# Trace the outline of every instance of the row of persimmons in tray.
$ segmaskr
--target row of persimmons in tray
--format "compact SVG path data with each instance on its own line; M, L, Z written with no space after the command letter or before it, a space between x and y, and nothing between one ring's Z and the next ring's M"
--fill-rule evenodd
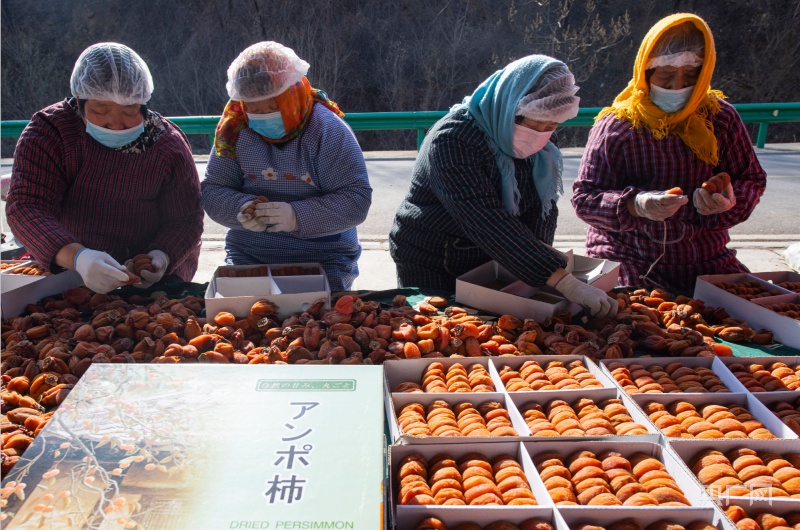
M640 507L645 506L691 506L682 489L659 459L644 452L635 452L628 457L610 449L595 455L592 451L579 450L566 457L555 451L546 451L533 457L533 461L540 478L555 505L614 506ZM447 453L441 453L427 459L418 452L407 456L400 461L396 477L399 487L397 505L507 505L538 505L523 468L512 455L505 454L490 458L478 452L466 454L457 460Z

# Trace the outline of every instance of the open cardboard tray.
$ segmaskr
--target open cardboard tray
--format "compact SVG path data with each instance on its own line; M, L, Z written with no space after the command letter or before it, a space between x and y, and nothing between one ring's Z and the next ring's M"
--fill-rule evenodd
M770 365L776 362L783 362L790 366L800 365L800 356L766 356L762 357L726 357L720 359L734 377L733 373L728 367L735 364L741 364L747 366L753 364L760 364L766 366ZM757 397L762 396L776 396L788 400L793 400L800 396L800 391L796 390L784 390L761 392L752 392L746 389L747 392L752 394Z
M266 299L275 305L279 318L285 318L292 314L302 312L319 299L326 299L325 307L330 308L330 287L322 266L317 263L289 263L285 264L275 264L276 267L298 266L309 267L317 267L321 273L317 275L281 276L273 278L271 273L267 276L243 277L219 277L220 268L246 269L266 266L264 264L252 265L225 266L217 268L212 277L205 294L206 315L210 318L222 311L233 313L237 318L243 318L248 314L253 304L259 300Z
M774 271L770 272L750 273L751 276L771 283L776 285L783 282L800 282L800 273L792 271Z
M727 498L717 501L722 510L732 505L739 506L744 509L748 516L753 519L757 515L763 513L768 513L784 517L790 514L796 514L800 513L800 502L787 502L777 503L773 502L769 499L752 499L738 497L734 498ZM733 529L737 528L733 522L726 516L726 518Z
M518 431L528 440L545 441L565 440L566 441L618 439L628 441L645 441L659 443L661 432L624 392L617 388L603 388L601 389L586 389L578 395L574 394L564 395L566 391L559 396L557 392L517 392L507 393L514 406L515 412L523 422L524 428ZM526 405L532 402L538 403L546 411L546 404L554 399L562 399L572 406L576 401L583 398L592 399L596 405L613 398L621 399L633 420L646 428L650 433L645 435L619 435L574 437L568 436L555 436L551 437L539 436L532 436L520 410Z
M491 376L489 367L490 357L450 357L448 358L428 358L406 359L387 361L383 364L386 388L387 394L392 394L399 383L408 382L422 384L422 377L427 367L433 363L438 362L442 364L445 372L455 364L462 364L469 374L469 367L474 364L478 364L484 367ZM492 379L495 386L495 392L499 393L503 391L502 383L498 387L498 380ZM459 393L465 396L481 395L481 392ZM425 395L418 393L410 393L416 395ZM442 392L434 395L443 395Z
M634 394L632 398L645 415L644 405L651 402L656 402L666 405L680 401L686 401L697 407L710 404L727 405L733 404L745 407L755 419L763 423L765 428L778 438L795 439L799 436L790 429L752 394L748 393L734 393L680 394L669 393L665 394ZM747 441L742 439L722 438L716 440L723 444L738 441ZM689 441L702 440L695 438L666 438L670 441L675 440Z
M520 522L530 518L537 517L553 521L553 502L539 477L527 452L519 442L499 442L497 443L481 443L414 445L394 445L389 447L390 503L395 528L403 530L412 529L423 519L434 515L442 519L449 527L451 518L455 521L472 521L482 525L504 520ZM538 506L422 506L398 505L397 498L399 491L398 474L401 460L410 454L419 454L428 460L437 455L445 453L456 459L473 452L481 453L490 459L502 455L511 455L523 468Z
M800 452L800 439L760 440L737 440L721 445L718 439L686 440L670 439L669 446L681 460L684 466L698 486L702 487L706 494L705 488L691 471L692 461L701 451L708 449L718 450L724 453L739 448L750 448L758 453L767 452L776 453L780 455ZM800 500L780 497L774 497L770 500L773 504L782 503L790 504L796 507L800 507ZM722 495L714 498L720 502L726 499L739 499L747 502L760 498L747 496L743 497Z
M615 507L572 505L557 505L556 509L566 517L594 517L602 513L604 517L612 517L618 520L629 518L638 519L650 513L659 514L659 519L665 519L685 512L696 519L713 520L713 511L717 509L710 497L681 462L676 455L667 448L656 443L643 441L628 441L617 437L612 441L603 441L576 439L569 441L546 441L522 442L532 462L538 454L550 451L557 451L564 459L579 451L590 451L596 454L609 450L616 451L626 458L637 452L643 452L661 461L691 504L687 507ZM537 471L535 480L542 482ZM529 480L533 483L534 479L529 475Z
M731 316L744 320L754 329L766 328L773 332L775 340L791 347L800 348L800 322L791 318L783 316L762 306L771 304L788 302L797 304L800 297L797 293L781 288L766 280L749 274L740 273L736 274L698 276L695 286L694 298L701 299L711 306L718 307L724 307ZM754 281L762 285L767 290L776 294L774 296L761 298L750 301L719 288L713 284L721 282L738 283L743 281Z
M600 363L601 368L614 383L617 387L622 388L613 376L608 368L608 364L618 362L627 365L638 364L646 368L652 366L666 366L673 363L679 363L687 367L703 367L711 369L727 387L733 393L746 393L747 391L743 385L739 382L727 368L719 357L655 357L649 358L643 357L633 358L602 360ZM680 396L701 395L712 394L711 393L679 393L671 394ZM648 395L660 395L658 394L645 394Z
M33 265L39 263L31 260L2 260L2 263L7 263L14 266L0 271L0 291L4 293L43 279L49 276L38 275L15 274L15 270Z
M661 509L635 514L636 522L646 528L652 524L664 520L686 527L691 523L700 520L710 523L719 530L737 530L736 526L727 518L721 510L715 509L706 509L676 513L665 516L661 513ZM563 519L568 528L577 528L582 525L589 524L606 528L629 517L621 517L609 509L587 513L572 510L560 511L556 509L558 516Z
M771 408L777 403L788 403L792 405L798 402L798 398L800 398L800 392L794 391L791 396L787 396L788 392L781 392L753 393L754 399L767 409L768 412L779 422L783 425L783 427L796 436L798 435L788 427L783 422L774 412Z
M522 441L529 432L522 418L516 410L508 395L504 393L485 393L481 392L473 393L461 392L457 393L394 393L385 396L386 411L391 437L394 443L407 444L442 444L488 442ZM514 429L518 432L520 436L468 437L418 436L405 434L398 423L397 418L405 405L412 403L421 403L427 410L427 406L438 400L446 401L451 407L459 403L468 402L477 407L481 404L492 401L500 402L508 412Z
M529 355L527 356L512 356L492 357L490 365L490 375L502 391L506 391L499 374L503 367L508 366L517 371L526 361L535 361L543 368L549 363L553 361L563 362L565 366L574 361L581 361L586 368L591 372L605 388L618 388L615 381L607 373L602 371L597 365L584 355ZM509 394L531 395L544 396L540 399L547 399L547 395L553 395L548 399L554 399L560 396L572 396L578 397L588 389L583 388L571 390L546 390L511 392ZM569 397L559 397L568 401Z
M36 303L43 298L59 294L68 289L83 286L83 279L76 271L65 271L60 273L47 276L16 276L20 278L36 278L32 281L28 281L22 285L9 290L6 289L6 281L13 279L15 275L2 275L0 282L3 286L2 298L0 296L0 306L2 310L2 318L5 319L22 314L26 309L28 305Z

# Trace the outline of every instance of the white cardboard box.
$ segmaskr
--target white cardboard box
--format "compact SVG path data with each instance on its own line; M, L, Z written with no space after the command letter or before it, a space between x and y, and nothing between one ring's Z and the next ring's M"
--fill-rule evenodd
M2 263L6 263L14 265L7 269L0 271L0 292L4 293L43 279L48 276L43 276L33 275L15 274L13 270L39 263L29 260L3 260Z
M751 273L751 276L767 281L776 285L783 282L800 282L800 273L792 271L774 271L768 272Z
M390 502L395 527L399 530L409 530L415 528L418 523L427 517L436 516L442 518L449 528L451 514L459 521L467 520L475 522L483 526L495 521L512 520L519 522L532 518L542 518L552 521L553 513L553 502L538 475L528 454L519 442L499 442L495 443L469 443L441 445L394 445L389 448L390 490ZM521 464L538 505L534 506L422 506L398 505L399 486L398 475L400 464L403 458L412 454L418 454L428 460L437 455L446 453L456 460L465 455L474 452L481 453L490 459L502 455L510 455Z
M28 304L34 304L43 298L59 294L65 290L83 285L83 281L80 275L74 271L66 271L48 276L36 276L37 280L31 281L10 290L3 289L0 305L2 309L2 318L8 318L22 314L25 310ZM2 275L0 282L5 283L7 278L14 275Z
M784 502L776 503L769 499L760 498L754 499L735 497L731 498L722 499L718 502L722 510L731 505L738 506L744 509L748 517L755 519L758 514L765 513L776 515L781 517L785 517L791 514L796 514L800 513L800 502L796 501L792 502ZM734 530L738 528L728 519L729 523Z
M430 358L406 359L387 361L383 364L387 394L391 394L398 385L405 382L411 382L422 386L422 377L427 367L431 364L437 362L443 365L445 373L455 364L462 364L469 374L470 365L477 364L483 366L490 375L489 363L490 357L451 357L447 358ZM497 387L497 381L493 380L495 387L495 392L502 392L502 387ZM464 395L472 396L481 393L464 393ZM443 395L441 392L434 395Z
M618 362L629 366L634 364L638 364L646 368L654 365L664 367L673 363L679 363L684 366L689 367L703 367L711 369L719 378L724 385L733 393L748 393L745 388L733 375L727 368L719 357L655 357L653 358L645 357L633 358L606 360L599 362L602 369L614 383L617 387L622 388L613 376L608 368L608 364L614 363ZM698 395L705 395L708 393L676 393L675 395L683 396ZM646 394L649 395L659 395L657 394Z
M666 518L673 514L685 512L694 513L705 509L710 513L715 507L710 497L680 461L676 455L660 444L643 441L628 441L618 437L611 441L604 441L576 439L569 441L539 441L523 442L523 446L533 462L537 454L550 451L557 451L564 459L579 451L590 451L596 454L609 450L617 451L624 457L629 458L633 453L643 452L661 461L665 466L667 472L671 475L691 505L687 507L603 507L574 505L564 506L560 505L556 508L566 517L568 513L573 512L589 517L596 513L608 512L621 519L631 517L636 519L640 515L654 511L665 514L660 518ZM536 478L541 481L537 471Z
M394 443L407 444L440 444L488 442L498 442L523 441L529 430L506 393L480 393L395 393L385 396L386 411L391 437ZM396 420L404 407L411 403L418 403L427 409L427 406L438 400L445 401L452 407L460 403L469 402L477 408L481 404L492 401L501 403L508 412L512 425L519 435L512 437L459 437L417 436L405 434Z
M686 401L697 407L711 404L724 405L739 405L747 409L755 419L763 423L765 428L778 438L795 439L799 437L784 424L751 393L736 393L678 394L669 393L665 394L636 394L631 397L644 413L644 407L647 403L655 402L667 405L679 401ZM722 444L740 440L728 438L718 439ZM686 441L698 440L695 438L680 438Z
M567 301L559 292L548 287L538 288L528 285L514 277L512 273L495 261L490 261L456 278L456 302L497 314L509 314L519 318L532 318L539 320L559 314L569 309L576 314L581 308ZM611 261L576 255L568 251L570 266L574 267L573 275L583 281L606 291L614 288L617 284L620 264Z
M598 440L619 439L627 441L645 441L658 443L661 437L660 431L627 395L621 390L617 388L603 388L599 389L586 389L578 393L567 394L565 390L561 394L554 392L510 392L508 395L516 413L522 421L524 426L523 430L517 430L529 440L553 441L558 440L572 441L579 440ZM647 428L650 434L642 435L618 436L611 435L607 436L596 436L574 437L562 436L546 437L542 436L536 437L532 436L520 410L526 405L537 402L546 411L546 404L554 399L560 399L567 402L571 407L578 400L584 398L592 399L597 406L610 399L621 399L633 421Z
M721 445L717 439L693 440L681 440L675 439L670 441L669 446L682 461L684 466L692 476L697 485L705 491L705 487L691 471L693 459L702 451L709 449L718 450L724 453L739 448L748 448L760 453L765 452L776 453L781 455L800 451L800 439L764 440L737 440L738 443L733 443ZM795 506L800 506L797 499L774 497L770 500L774 503L786 503ZM723 495L717 499L742 499L747 502L759 498L747 496L743 497Z
M614 524L626 519L635 518L636 522L645 528L654 523L661 521L667 521L687 528L691 522L700 521L710 523L719 530L738 530L720 510L711 508L704 508L688 511L682 511L665 515L661 509L646 511L639 510L633 517L622 515L617 512L618 508L604 508L590 513L574 510L569 510L558 512L569 528L576 528L588 524L608 528Z
M744 365L746 367L753 364L759 364L765 367L777 362L782 362L790 366L795 366L800 364L800 356L764 356L762 357L731 357L721 358L722 362L735 378L735 376L729 367L738 364ZM796 390L789 390L761 392L753 392L748 389L744 389L748 392L756 396L776 396L782 399L793 400L800 395L800 392Z
M523 364L528 361L534 361L544 368L552 361L563 362L565 366L575 361L581 361L588 371L594 375L605 388L618 388L615 381L604 372L593 362L583 355L531 355L527 356L505 356L491 358L490 374L497 385L502 391L506 391L499 374L503 367L507 366L518 371ZM518 394L522 396L538 396L542 399L555 399L559 396L578 396L587 389L561 390L552 391L546 390L513 392L509 394ZM564 400L568 397L559 397Z
M798 303L800 296L777 286L761 278L748 274L731 274L727 275L698 276L693 297L703 300L709 305L716 307L723 307L732 316L746 321L754 329L766 328L773 332L775 340L791 347L800 348L800 321L783 316L762 306L774 303L790 302ZM775 293L776 297L764 297L752 302L719 288L713 284L718 282L737 283L743 281L755 281L761 284L766 289Z
M222 311L229 312L240 318L245 317L254 303L265 298L275 305L279 318L285 318L291 314L304 311L317 300L324 299L326 308L330 308L330 289L327 278L320 264L311 263L309 264L281 264L276 266L282 267L294 265L315 266L320 269L321 275L275 277L270 276L231 278L219 278L219 267L215 272L205 293L206 315L210 318ZM279 279L287 292L283 291L275 279ZM254 266L232 266L232 268L246 268Z

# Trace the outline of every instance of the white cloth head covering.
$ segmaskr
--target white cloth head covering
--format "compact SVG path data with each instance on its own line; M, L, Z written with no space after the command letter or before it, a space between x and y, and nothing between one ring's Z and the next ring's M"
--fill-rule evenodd
M660 37L648 59L645 69L650 69L662 66L670 66L678 68L685 66L702 66L705 49L705 40L702 32L691 23L687 21L668 30Z

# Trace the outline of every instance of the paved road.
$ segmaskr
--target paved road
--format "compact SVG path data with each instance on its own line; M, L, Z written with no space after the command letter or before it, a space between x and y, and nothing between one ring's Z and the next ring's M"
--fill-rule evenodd
M763 149L757 149L759 159L768 174L768 186L761 202L750 219L734 228L731 232L735 239L782 243L800 240L800 216L797 212L800 201L800 144L775 144ZM389 232L395 211L408 190L415 152L371 152L366 155L371 184L374 190L372 207L366 221L358 228L361 238L368 241L383 241ZM576 217L569 201L573 182L577 175L582 150L578 148L565 150L564 165L564 180L565 196L560 199L557 239L582 241L587 225ZM211 240L223 238L226 229L206 217L204 237ZM4 203L0 203L0 218L6 231ZM197 161L197 167L201 178L205 171L205 162ZM10 173L10 167L4 159L0 174Z

